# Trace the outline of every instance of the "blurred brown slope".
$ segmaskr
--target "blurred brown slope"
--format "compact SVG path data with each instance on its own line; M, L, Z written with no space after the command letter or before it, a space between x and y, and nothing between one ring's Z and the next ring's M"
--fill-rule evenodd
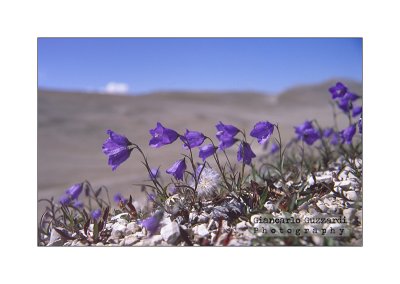
M215 124L219 121L245 129L248 134L256 122L264 120L279 124L284 140L293 137L293 127L308 119L317 119L323 127L332 125L332 112L329 103L331 97L327 89L337 81L333 80L318 85L304 86L290 89L278 96L268 96L254 92L220 93L178 92L162 92L141 96L128 96L106 95L39 90L38 99L38 198L58 197L71 185L86 179L96 187L106 185L113 193L120 192L135 195L139 189L131 184L139 183L148 177L143 169L137 153L132 153L132 157L113 173L107 163L107 158L101 151L102 142L107 138L105 131L111 129L126 136L132 141L140 145L148 157L150 164L157 168L160 164L163 172L178 158L183 150L180 142L157 149L149 148L148 143L150 136L148 130L155 127L157 121L181 133L187 129L200 131L215 139ZM362 90L360 83L343 80L354 93L361 94ZM261 147L254 142L254 152L261 153ZM235 157L234 148L230 156ZM40 204L39 209L40 213L42 208ZM199 153L195 150L195 156Z

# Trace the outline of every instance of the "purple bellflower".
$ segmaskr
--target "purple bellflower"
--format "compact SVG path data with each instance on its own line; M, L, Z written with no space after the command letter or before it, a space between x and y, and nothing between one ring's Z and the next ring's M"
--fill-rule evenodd
M277 143L273 143L271 146L270 154L273 154L277 152L278 150L279 152L279 145Z
M124 198L121 193L116 193L113 198L114 202L117 202L115 203L120 204L122 202L124 205L127 201L128 200Z
M219 132L221 131L231 136L234 136L239 133L239 129L232 125L227 125L223 124L220 120L219 124L216 125L216 127Z
M274 127L274 125L267 121L263 122L259 122L255 125L253 129L250 133L250 136L257 138L259 144L263 144L267 142L273 133Z
M179 134L175 131L171 129L166 128L159 122L157 122L157 126L149 131L152 136L153 136L149 143L150 146L153 147L158 148L165 145L173 143L179 136Z
M356 132L356 126L354 123L347 128L342 131L342 135L343 139L346 143L347 144L351 144L352 140L353 137Z
M343 98L348 100L349 101L354 101L360 98L360 96L356 94L350 92L346 92L344 96L343 97Z
M341 137L340 133L334 132L330 143L332 145L338 145L340 141L339 141Z
M214 154L216 150L216 149L213 144L208 144L198 148L200 149L199 153L199 157L202 158L203 162L210 156Z
M219 148L220 150L224 150L232 146L239 139L234 138L234 136L238 134L239 130L239 129L232 125L226 125L221 122L218 122L220 123L216 125L216 127L218 131L216 134L216 136L220 142L219 144Z
M353 110L352 111L352 117L355 117L362 113L362 107L360 106L354 106Z
M166 173L173 175L177 180L183 180L184 170L185 172L186 168L185 158L175 162L170 168L166 170Z
M150 232L150 235L152 235L156 233L160 225L160 222L162 218L162 212L156 212L154 215L147 218L141 221L140 224L142 226L149 232Z
M106 130L109 137L103 144L102 148L104 154L108 155L109 159L108 160L108 165L112 166L112 171L115 171L118 166L128 159L133 149L132 144L125 136L117 134L111 130Z
M92 211L91 216L93 219L97 221L101 216L101 210L99 209L95 209L97 210Z
M337 82L336 85L329 88L329 91L332 95L332 99L343 97L347 92L348 89L347 88L343 83L339 82Z
M334 131L333 128L326 128L323 132L323 136L326 138L328 138L332 135Z
M302 125L295 127L295 131L297 135L297 138L304 141L306 144L311 145L317 140L320 138L319 132L315 129L314 129L311 121L305 121Z
M245 164L250 165L251 163L252 158L255 158L256 156L248 143L243 141L240 145L238 151L237 156L237 160L240 161L244 160L243 161Z
M204 142L205 138L205 136L201 133L196 131L192 131L186 130L186 131L185 135L180 137L180 138L184 143L184 148L187 149L189 148L187 147L193 148L199 146Z
M62 195L59 200L60 204L64 205L65 206L69 204L70 202L70 196L66 195Z
M70 200L78 199L78 198L81 193L83 189L83 185L81 182L70 187L65 193L69 196Z
M82 201L76 200L75 200L72 205L74 208L79 209L83 209L83 208L84 205Z

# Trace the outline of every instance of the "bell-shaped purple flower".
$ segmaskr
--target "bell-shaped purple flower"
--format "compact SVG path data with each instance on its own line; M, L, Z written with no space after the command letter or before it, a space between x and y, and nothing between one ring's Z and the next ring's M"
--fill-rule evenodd
M340 141L341 136L340 133L334 132L331 140L330 144L334 145L338 145Z
M152 235L156 233L160 225L160 221L161 221L163 215L162 212L156 212L154 215L147 218L141 221L140 224L142 226Z
M346 92L344 96L342 97L345 99L349 101L354 101L360 98L360 96L356 94L350 92Z
M353 110L352 111L352 117L355 117L362 113L362 107L360 106L354 106Z
M325 130L324 128L323 135L325 138L329 138L333 133L334 132L333 128L326 128Z
M69 196L71 200L78 199L78 198L81 193L83 189L83 185L81 182L70 187L65 193Z
M216 149L213 144L208 144L201 147L200 146L199 157L203 159L203 163L207 158L215 153Z
M121 193L116 193L113 198L114 202L117 202L115 203L120 204L122 202L124 205L127 201L128 200L124 198Z
M131 146L133 144L124 136L116 133L111 130L106 130L109 137L103 144L102 149L104 154L105 154L109 157L108 161L108 165L112 166L112 171L115 171L118 166L128 159L133 149Z
M187 147L193 148L199 146L204 142L205 138L205 137L201 132L193 131L186 130L186 131L185 135L180 137L180 138L184 143L184 148L187 149L189 148Z
M157 126L149 131L152 136L153 136L149 143L150 146L153 147L158 148L164 145L170 144L174 142L179 136L179 134L175 131L171 129L167 128L166 128L159 122L157 122Z
M342 133L343 139L347 144L351 144L352 140L353 137L356 132L356 126L357 125L353 124L348 127L349 128L344 129Z
M267 142L273 133L274 127L274 125L267 121L263 122L259 122L255 125L253 129L250 133L250 137L251 136L257 139L260 144L263 144Z
M175 162L170 168L166 170L166 173L173 175L177 180L183 180L183 176L186 169L186 167L185 158Z
M65 206L69 204L71 200L69 195L62 195L59 200L60 204L64 205Z
M97 221L101 216L101 209L97 209L93 211L92 210L91 216L93 219Z
M223 124L220 120L219 124L216 125L218 132L222 132L229 135L233 137L234 136L239 132L239 129L232 125L227 125Z
M224 150L230 147L238 141L239 140L235 138L228 133L226 132L221 131L217 132L216 136L220 142L219 143L218 147L220 150Z
M339 98L344 96L348 89L343 83L339 82L337 82L336 85L329 88L329 92L331 93L332 97L332 99Z
M273 143L271 146L270 154L273 154L277 152L278 150L279 152L279 145L277 143Z
M250 165L251 163L252 158L255 158L256 156L252 150L250 146L247 142L242 141L242 142L239 147L237 155L237 160L240 161L244 160L243 161L245 164Z
M311 145L317 140L321 137L320 136L319 132L315 129L314 128L311 121L305 121L302 125L295 127L295 131L297 135L297 138L304 141L306 144Z
M72 206L77 209L83 209L84 204L83 203L82 201L76 200L72 203Z
M339 107L343 112L348 113L352 108L352 104L350 100L343 97L341 98L337 101L338 108Z

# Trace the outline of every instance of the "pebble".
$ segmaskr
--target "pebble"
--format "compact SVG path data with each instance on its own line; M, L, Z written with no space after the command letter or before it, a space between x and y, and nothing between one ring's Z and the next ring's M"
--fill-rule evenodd
M180 232L179 225L175 222L171 222L171 223L162 227L160 232L163 239L165 241L169 244L175 244L175 243L178 239L180 236Z
M200 224L202 225L194 226L192 229L194 234L195 234L201 237L205 237L210 235L210 233L205 224Z
M130 235L137 232L141 230L140 226L135 222L132 222L127 224L125 233L126 235Z
M353 201L357 201L358 199L358 195L356 191L348 191L346 192L345 193L345 197L350 200Z

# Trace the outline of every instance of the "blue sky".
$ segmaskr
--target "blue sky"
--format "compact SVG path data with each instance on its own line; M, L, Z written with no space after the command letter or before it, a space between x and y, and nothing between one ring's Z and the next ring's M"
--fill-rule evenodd
M137 94L161 90L224 91L236 91L247 90L274 93L278 93L297 84L311 84L338 77L362 81L362 40L349 38L334 39L330 38L211 38L83 38L38 38L38 83L40 88L89 91L127 92Z

